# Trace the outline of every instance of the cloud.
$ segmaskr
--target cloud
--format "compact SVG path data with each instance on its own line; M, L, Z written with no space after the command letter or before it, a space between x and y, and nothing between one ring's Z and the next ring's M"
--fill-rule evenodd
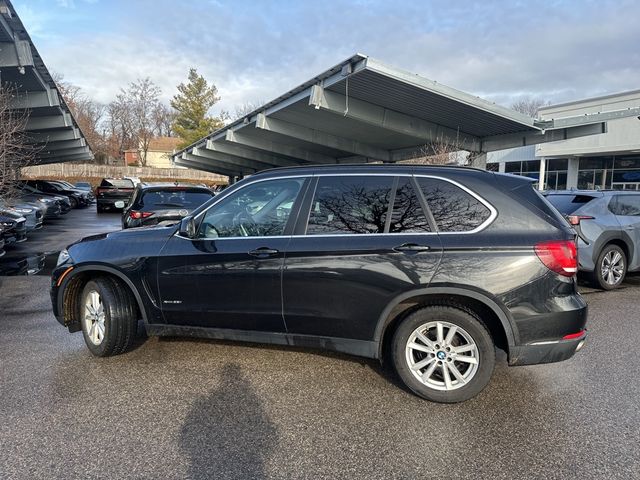
M185 80L189 67L194 66L217 86L222 97L219 107L229 110L247 101L271 100L356 52L366 53L384 62L506 105L521 95L537 96L557 102L640 87L640 31L635 24L640 15L640 3L632 1L574 2L456 2L435 0L428 2L406 2L326 0L322 2L252 2L247 0L178 2L167 0L126 2L119 0L90 5L84 0L61 0L74 14L72 25L69 17L42 16L29 22L44 41L36 44L50 68L60 72L103 103L111 100L120 88L137 78L148 76L163 89L165 100L173 95L177 84Z

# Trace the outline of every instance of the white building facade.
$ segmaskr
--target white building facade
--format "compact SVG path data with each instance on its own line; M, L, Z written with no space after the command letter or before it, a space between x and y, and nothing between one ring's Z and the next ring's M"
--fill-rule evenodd
M492 152L487 155L487 169L526 176L537 179L544 178L544 183L540 184L540 189L627 189L640 190L640 117L629 116L607 121L607 131L601 134ZM537 113L542 120L558 119L596 113L619 112L640 107L640 90L627 92L544 107Z

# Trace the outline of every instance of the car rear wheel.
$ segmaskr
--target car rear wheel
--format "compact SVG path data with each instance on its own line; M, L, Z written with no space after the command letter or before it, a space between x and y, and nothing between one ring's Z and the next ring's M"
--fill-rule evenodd
M611 244L606 246L600 254L597 260L593 279L597 286L605 290L610 290L619 287L625 278L627 269L626 256L624 252L619 246Z
M463 307L433 305L413 312L400 324L394 335L392 342L393 363L399 376L408 388L421 397L435 402L450 403L462 402L473 397L483 390L490 380L495 364L495 348L490 334L477 316Z
M80 306L81 323L85 342L93 354L101 357L114 355L125 352L129 348L135 337L137 330L137 317L133 298L130 292L118 282L108 277L100 277L88 282L83 290Z

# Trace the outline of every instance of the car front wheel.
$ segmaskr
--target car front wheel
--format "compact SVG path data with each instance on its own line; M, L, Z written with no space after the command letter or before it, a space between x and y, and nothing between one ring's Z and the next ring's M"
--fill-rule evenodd
M392 346L393 363L398 374L408 388L421 397L435 402L450 403L462 402L473 397L483 390L490 380L495 364L495 348L490 334L477 316L473 313L461 307L433 305L423 308L412 313L400 324L393 337Z
M135 337L137 330L137 318L134 300L130 292L118 282L108 277L100 277L88 282L83 290L80 307L82 329L85 341L89 349L94 355L102 357L114 355L125 352L129 348Z

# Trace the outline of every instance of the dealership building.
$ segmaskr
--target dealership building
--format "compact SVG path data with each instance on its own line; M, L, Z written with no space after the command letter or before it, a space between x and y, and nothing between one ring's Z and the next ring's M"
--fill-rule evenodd
M640 190L640 117L628 114L640 108L640 90L615 94L544 107L539 112L540 121L552 120L560 124L564 118L585 118L595 114L607 114L610 118L603 126L603 133L560 141L531 145L491 152L487 156L487 169L539 179L544 177L544 182L541 187L547 189L625 189Z

